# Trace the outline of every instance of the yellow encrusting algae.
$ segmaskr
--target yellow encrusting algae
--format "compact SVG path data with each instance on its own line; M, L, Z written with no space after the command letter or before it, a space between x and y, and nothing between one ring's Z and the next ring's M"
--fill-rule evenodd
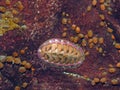
M2 36L7 32L11 30L20 29L25 29L28 27L24 24L22 24L24 23L20 21L23 21L21 19L23 18L19 17L19 11L18 9L16 15L15 13L15 9L13 8L9 8L6 6L7 7L1 6L0 7L0 13L1 11L0 16L0 36ZM26 28L23 28L24 25Z

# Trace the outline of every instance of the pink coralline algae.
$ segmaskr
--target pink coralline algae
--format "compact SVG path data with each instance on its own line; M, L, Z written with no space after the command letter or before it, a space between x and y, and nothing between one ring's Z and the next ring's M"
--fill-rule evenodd
M0 90L119 90L120 86L120 24L120 0L0 0Z

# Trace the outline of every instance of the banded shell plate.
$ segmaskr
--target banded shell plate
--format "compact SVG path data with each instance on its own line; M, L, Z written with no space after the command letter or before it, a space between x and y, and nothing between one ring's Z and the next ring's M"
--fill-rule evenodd
M82 48L74 44L69 41L61 39L59 39L53 38L55 39L51 39L46 41L40 46L38 50L38 54L39 58L43 60L43 61L48 63L51 66L56 67L60 67L69 68L76 67L82 64L82 63L85 59L85 56L83 51Z

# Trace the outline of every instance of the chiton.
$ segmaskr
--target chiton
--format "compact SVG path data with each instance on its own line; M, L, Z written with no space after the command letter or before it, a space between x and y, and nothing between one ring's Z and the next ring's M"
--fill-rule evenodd
M48 40L43 43L39 48L38 51L38 55L39 57L42 61L47 63L51 66L55 67L68 68L76 67L82 64L82 63L85 59L85 57L83 49L79 46L78 46L75 44L69 41L61 39L54 38L49 40Z

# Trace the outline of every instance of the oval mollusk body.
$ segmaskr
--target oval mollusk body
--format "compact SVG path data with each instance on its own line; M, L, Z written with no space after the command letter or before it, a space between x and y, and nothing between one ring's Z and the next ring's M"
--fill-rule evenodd
M67 68L71 68L76 67L82 64L82 63L85 59L85 56L83 51L82 48L66 40L60 39L51 39L46 41L39 47L38 52L39 59L40 57L43 61L44 62L48 63L51 66L56 67Z

